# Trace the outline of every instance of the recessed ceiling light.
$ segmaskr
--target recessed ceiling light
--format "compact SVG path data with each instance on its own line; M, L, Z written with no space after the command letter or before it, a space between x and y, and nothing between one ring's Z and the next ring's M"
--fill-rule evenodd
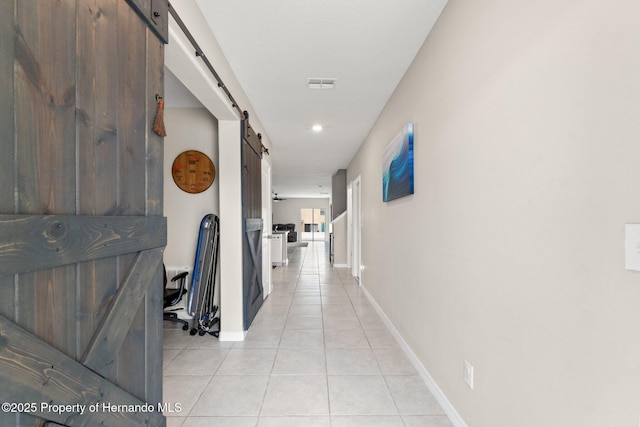
M318 132L322 131L323 127L323 126L319 124L316 124L312 126L312 130L316 132Z

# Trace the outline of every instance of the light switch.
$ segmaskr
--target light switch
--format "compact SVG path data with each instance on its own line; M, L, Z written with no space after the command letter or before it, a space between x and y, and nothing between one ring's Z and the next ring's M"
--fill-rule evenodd
M625 267L627 270L640 271L640 224L625 224Z

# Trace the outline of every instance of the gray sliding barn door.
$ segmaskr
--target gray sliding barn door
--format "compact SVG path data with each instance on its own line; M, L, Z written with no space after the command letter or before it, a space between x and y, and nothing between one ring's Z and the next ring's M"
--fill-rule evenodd
M262 155L260 138L256 134L251 127L248 120L243 120L242 125L242 160L243 164L242 189L243 235L243 287L244 309L244 329L248 330L263 302L262 265L262 230L263 226L262 211L261 159Z
M157 406L162 400L162 249L166 243L166 222L162 209L163 141L150 131L156 111L156 95L163 92L164 38L167 21L166 2L142 0L22 0L0 2L0 402L22 404L31 402L34 406L16 405L0 412L0 426L165 426L165 420ZM103 405L140 405L152 404L156 411L107 411ZM79 405L70 410L54 411L45 405Z

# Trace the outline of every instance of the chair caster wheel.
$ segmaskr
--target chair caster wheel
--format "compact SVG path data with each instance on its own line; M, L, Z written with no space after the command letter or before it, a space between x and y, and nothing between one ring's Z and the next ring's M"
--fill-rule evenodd
M186 325L183 325L182 329L185 331L189 330L189 325L185 324Z
M197 331L196 329L191 329L190 334L191 335L193 336L196 335Z
M206 332L207 331L201 330L199 332L199 336L204 336Z

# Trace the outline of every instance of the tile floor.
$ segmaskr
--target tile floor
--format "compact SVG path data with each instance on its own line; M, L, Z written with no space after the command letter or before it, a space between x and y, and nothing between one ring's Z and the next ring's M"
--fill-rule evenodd
M272 270L274 287L272 294L266 299L243 342L220 342L212 336L194 337L165 321L164 362L164 401L183 405L180 413L167 413L167 427L249 426L254 427L357 427L396 426L453 427L449 420L347 269L335 269L329 263L326 245L322 242L315 242L306 247L289 248L290 257L288 265Z

